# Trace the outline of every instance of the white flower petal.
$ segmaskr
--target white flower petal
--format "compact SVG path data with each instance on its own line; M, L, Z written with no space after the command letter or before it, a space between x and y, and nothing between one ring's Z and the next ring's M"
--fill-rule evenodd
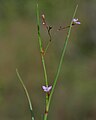
M73 21L73 22L77 22L79 20L74 18Z

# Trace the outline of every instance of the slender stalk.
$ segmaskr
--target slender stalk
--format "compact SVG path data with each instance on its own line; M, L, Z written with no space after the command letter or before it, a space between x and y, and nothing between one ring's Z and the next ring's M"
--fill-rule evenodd
M70 25L67 37L66 38L63 48L62 53L59 64L57 71L56 77L55 77L53 85L52 90L49 97L48 108L49 111L50 104L52 97L52 96L54 92L55 87L60 73L61 68L63 61L64 56L66 51L67 46L70 35L72 26L72 21L75 16L78 6L79 5L77 5L74 12Z
M23 87L24 90L29 104L29 108L31 113L31 120L35 120L34 117L34 115L32 105L31 100L29 96L29 94L25 85L18 71L18 69L16 69L16 73L18 77L20 82Z
M66 28L70 28L70 25L63 27L59 26L61 27L58 29L58 31L68 29ZM72 23L72 26L79 25L77 24L76 24Z
M46 68L45 63L44 56L43 52L42 41L40 33L40 24L39 15L38 2L37 5L37 24L38 34L38 38L40 49L42 62L43 67L44 71L45 81L46 87L48 87L48 81ZM45 107L44 120L47 120L46 114L48 110L47 103L48 105L48 94L46 94L46 98L45 103L46 101L45 105L46 103Z
M47 87L48 85L48 81L46 68L45 63L43 52L42 39L41 40L40 29L40 23L39 16L38 3L37 5L37 24L38 34L38 38L39 42L40 50L42 61L44 72L45 79L46 85Z

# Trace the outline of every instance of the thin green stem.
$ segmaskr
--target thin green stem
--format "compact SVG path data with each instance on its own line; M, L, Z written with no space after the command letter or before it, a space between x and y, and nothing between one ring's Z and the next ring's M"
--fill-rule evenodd
M38 34L38 38L39 42L40 50L42 61L44 72L45 79L46 85L47 87L48 85L48 81L46 68L45 63L43 52L42 39L41 40L40 29L40 23L39 16L38 3L37 5L37 24Z
M75 16L78 6L79 5L77 5L74 12L70 25L67 37L66 38L63 48L62 53L59 64L57 71L56 77L55 77L53 85L52 90L49 97L48 108L49 111L49 108L52 96L54 92L55 87L60 73L61 68L63 61L64 56L66 51L67 46L70 35L73 21L72 21Z
M46 68L45 63L44 56L43 52L42 41L40 33L40 24L39 15L38 2L37 4L37 25L38 33L38 37L40 49L41 57L44 71L45 81L46 87L48 87L48 81ZM45 107L44 120L47 120L47 117L45 117L48 110L47 106L48 102L48 94L46 94L46 101L45 99L46 104Z
M18 71L18 69L16 69L16 73L20 82L23 87L24 90L29 104L29 108L31 113L31 120L35 120L34 117L34 115L32 105L31 100L29 96L29 94L25 85Z

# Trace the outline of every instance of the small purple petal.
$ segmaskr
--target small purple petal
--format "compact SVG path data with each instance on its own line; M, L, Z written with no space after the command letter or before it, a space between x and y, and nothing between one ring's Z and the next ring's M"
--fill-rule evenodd
M82 24L80 22L76 22L76 24Z
M52 87L53 86L49 86L48 89L48 91L50 91Z
M45 90L47 88L44 86L42 86L42 89Z

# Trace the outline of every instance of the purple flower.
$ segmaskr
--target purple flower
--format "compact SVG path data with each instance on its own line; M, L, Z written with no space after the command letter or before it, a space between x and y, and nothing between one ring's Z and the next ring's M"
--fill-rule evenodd
M74 25L75 24L79 25L82 24L78 21L79 20L74 18L72 21Z
M45 92L49 92L51 90L52 86L46 87L48 86L42 86L42 88L44 91Z

